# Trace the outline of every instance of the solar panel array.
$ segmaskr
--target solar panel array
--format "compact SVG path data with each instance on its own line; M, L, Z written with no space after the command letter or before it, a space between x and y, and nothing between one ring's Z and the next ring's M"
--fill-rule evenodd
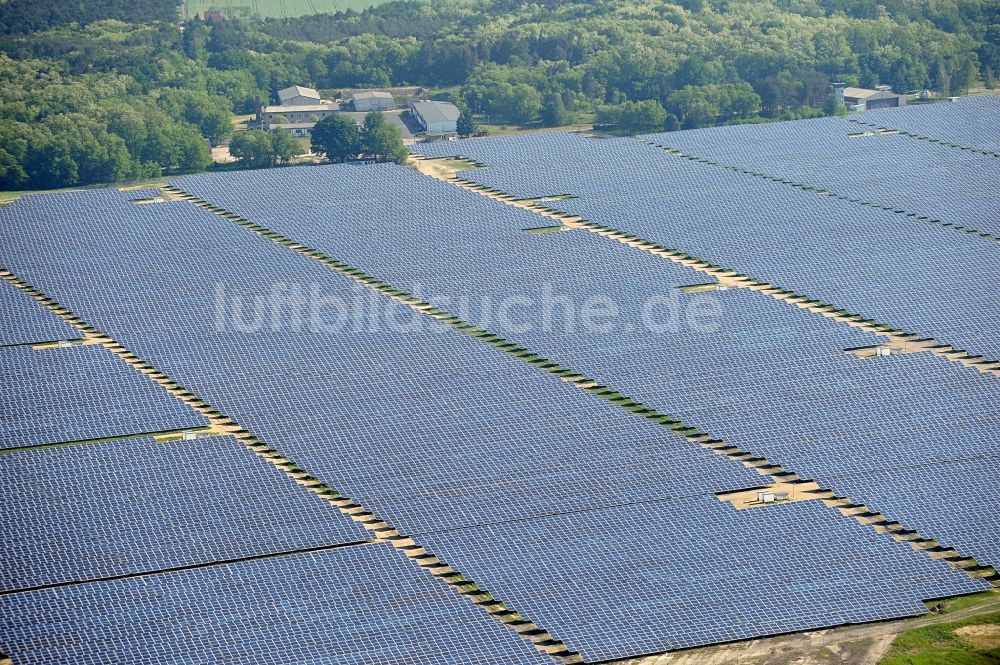
M6 449L109 437L113 437L205 426L209 422L183 402L171 395L102 346L80 346L39 350L22 346L0 349L0 370L5 386L3 417L0 421L0 448Z
M891 460L918 463L1000 450L993 434L1000 423L1000 383L942 359L920 355L865 362L843 353L844 349L880 343L884 339L745 290L680 295L675 287L706 281L705 275L583 231L533 236L520 231L533 222L531 215L442 183L426 187L426 178L405 169L384 168L378 179L404 202L434 192L433 213L404 215L392 208L370 210L371 195L364 188L364 170L340 167L270 172L264 185L273 193L266 202L241 196L248 176L185 178L182 184L222 206L239 205L246 216L295 240L338 257L397 287L417 291L432 304L459 313L461 317L744 449L755 451L811 477L883 467ZM582 313L594 302L612 303L614 314L608 325L588 324ZM284 213L310 191L332 191L339 195L300 206L295 216ZM509 318L497 313L506 302L518 304Z
M816 501L738 511L712 494L764 485L764 477L354 282L319 263L187 203L132 204L155 191L104 191L28 197L0 210L0 263L111 336L325 482L383 518L591 662L832 625L922 614L923 601L989 587ZM842 352L882 338L744 290L683 293L676 287L708 281L705 275L584 231L531 235L541 218L396 166L300 168L182 178L179 186L356 267L679 419L784 466L987 563L995 557L999 390L994 378L923 353L864 361ZM367 532L228 437L160 444L145 438L0 455L0 498L10 533L0 539L0 636L16 662L143 662L530 663L550 660L385 544L359 544ZM994 348L996 249L982 238L668 155L634 141L551 135L439 146L498 165L469 175L521 196L579 195L553 204L841 305L901 318L884 320L987 352ZM902 152L937 159L949 178L983 156L897 137L873 137ZM40 352L13 347L37 357L6 356L25 388L46 398L31 363L93 346ZM68 426L108 430L106 409L80 403ZM90 381L116 395L129 380L98 371ZM897 178L885 177L878 197L908 194ZM973 189L958 216L989 209ZM50 400L57 410L76 405L62 396ZM963 481L960 499L945 493ZM929 495L907 500L917 486Z
M1000 153L1000 131L996 119L1000 111L1000 99L992 94L961 98L952 103L940 103L910 106L903 109L880 109L867 112L857 118L862 122L887 128L900 130L939 141Z
M950 461L933 465L893 468L831 479L830 486L837 492L863 502L871 509L882 511L909 528L919 527L922 535L936 539L945 546L956 548L963 556L974 556L981 565L1000 566L1000 517L997 494L1000 483L1000 458L984 456L979 458Z
M604 505L764 485L760 475L711 455L650 422L631 415L461 333L413 312L321 265L186 203L146 206L116 217L110 197L87 193L42 207L6 225L25 241L19 250L5 250L5 259L35 284L320 478L403 531L413 533ZM72 200L78 213L72 227L85 229L85 237L61 248L60 218ZM272 288L301 289L310 306L287 307L292 298L281 294L275 320L271 318ZM266 320L252 326L254 300L266 305ZM340 302L349 321L339 330L330 317L341 311L331 303ZM142 264L155 253L158 269L150 274ZM101 275L82 286L80 275ZM90 206L100 206L105 215L92 214Z
M444 185L441 203L433 206L435 218L426 220L391 209L364 212L370 205L358 170L332 168L269 174L267 202L241 197L243 175L232 179L206 176L185 179L185 186L222 205L239 205L241 213L294 239L345 260L394 285L415 290L433 304L461 312L461 316L741 448L824 484L837 475L890 467L966 458L1000 452L994 433L1000 423L1000 388L994 378L927 355L907 355L866 362L844 354L843 349L877 343L882 339L760 295L737 290L661 299L679 286L706 280L690 270L584 232L532 236L521 232L533 219L521 212ZM564 307L580 313L596 297L615 304L616 314L612 327L566 327L561 318ZM400 169L386 169L379 179L411 201L423 185L419 176ZM510 326L497 319L494 308L453 307L462 301L504 303L526 296ZM282 213L308 190L327 191L343 188L334 205L317 202L300 206L295 217ZM967 539L998 532L961 519L960 510L951 510L958 530L965 530ZM686 315L685 307L716 309L721 314L702 329ZM663 325L671 307L685 314L676 326L651 334L648 317ZM545 310L546 290L559 309ZM916 515L910 526L919 529L926 524ZM659 299L663 315L658 310L646 307Z
M288 480L284 474L229 436L161 443L145 438L0 455L0 592L146 572L274 553L369 540L366 529L342 516L329 503Z
M985 589L985 583L957 577L945 564L898 544L849 518L815 502L737 511L708 496L642 505L624 506L424 536L422 544L575 649L591 662L808 629L815 626L878 620L925 613L921 599Z
M675 157L631 139L589 140L569 134L544 134L452 142L448 146L421 150L464 154L494 167L465 172L467 178L523 198L573 193L577 198L549 202L549 206L634 234L870 318L992 358L1000 358L1000 340L992 331L1000 327L1000 305L991 295L999 275L1000 244L889 212L770 183L766 180Z
M26 344L64 340L80 339L82 334L50 312L28 295L6 282L0 285L0 346Z
M7 652L18 665L50 663L104 664L108 663L179 664L221 663L375 665L403 663L418 665L525 665L553 662L505 627L406 560L387 544L373 544L141 577L0 596L0 634Z
M841 118L823 118L809 120L673 132L644 136L644 140L679 150L689 155L823 189L852 198L898 209L908 214L906 221L920 222L921 217L928 217L1000 236L1000 198L985 195L1000 179L1000 159L893 134L886 134L852 138L848 135L872 129Z

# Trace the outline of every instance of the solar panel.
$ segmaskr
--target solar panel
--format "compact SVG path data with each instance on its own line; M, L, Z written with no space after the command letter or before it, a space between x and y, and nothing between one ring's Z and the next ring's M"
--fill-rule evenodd
M814 501L739 511L708 496L550 516L525 522L499 524L423 536L420 543L501 599L593 662L850 623L914 616L927 612L921 600L988 589L987 583L973 580L838 513Z
M1000 177L1000 161L988 156L949 148L940 144L914 140L904 135L872 133L872 128L839 117L809 120L663 133L640 138L700 158L767 176L774 187L788 187L791 183L828 191L833 196L868 202L898 210L915 223L930 218L1000 236L1000 202L994 197L984 195ZM866 130L870 135L853 138ZM863 123L870 116L857 116Z
M321 478L423 543L457 542L444 559L542 626L601 658L763 634L920 613L919 601L984 587L831 511L823 512L853 526L830 527L808 508L780 507L790 518L748 518L710 496L715 491L759 486L760 475L711 454L613 406L380 296L318 264L185 203L129 207L113 195L87 192L32 202L30 213L3 219L12 236L0 255L13 270L198 394ZM296 209L302 228L330 241L321 248L385 278L410 277L402 286L486 326L486 311L462 300L462 295L495 303L517 295L538 296L545 285L566 289L572 307L591 296L606 296L620 307L609 330L545 328L543 309L514 301L514 325L488 324L546 356L583 372L671 414L680 408L691 423L732 423L732 439L752 450L769 446L781 455L856 442L851 455L832 455L830 473L870 468L878 459L881 433L919 443L894 449L921 463L983 451L996 394L990 378L937 358L924 358L910 366L849 358L842 348L878 338L753 293L735 291L700 294L722 310L722 325L705 330L684 326L655 335L626 327L643 323L643 303L702 277L688 270L583 232L531 236L521 231L531 216L393 166L354 170L323 167L262 172L252 191L268 190L267 203L239 191L242 175L214 183L259 221L283 204L282 177L313 191L338 192L339 212L312 198ZM676 527L653 544L688 540L692 577L711 576L717 564L706 544L738 533L742 542L773 542L783 558L773 578L765 565L750 565L729 545L727 593L739 592L731 580L745 570L742 607L756 619L720 632L699 607L605 635L611 620L584 612L566 579L535 585L536 603L519 604L533 565L580 572L581 553L598 542L605 571L640 569L650 559L640 535ZM551 520L572 544L534 545L533 563L490 555L492 570L476 563L479 534L494 529L535 531ZM645 617L629 603L647 597L652 607L676 602L674 585L657 582L647 591L611 592L607 611ZM746 604L776 587L807 590L789 595L787 616ZM427 211L393 219L394 203L416 195L427 203ZM968 422L968 438L921 440L928 430L948 432ZM653 580L681 580L659 561L647 575ZM683 501L699 506L686 521L674 518ZM883 584L892 590L873 603L866 596ZM348 217L365 200L364 224ZM67 228L84 229L72 244L63 240ZM632 522L607 512L640 510ZM797 472L828 472L818 462ZM595 522L574 523L575 515L594 515Z
M251 218L300 242L342 259L395 286L420 294L426 300L668 414L810 477L884 467L888 460L915 463L999 451L992 435L1000 416L990 405L1000 401L996 380L928 355L863 361L843 353L844 349L881 343L885 339L744 290L681 295L677 288L710 279L687 268L582 231L534 236L521 231L536 220L528 213L493 202L402 169L383 168L376 178L410 201L423 188L441 200L432 219L406 214L392 206L363 214L371 205L364 170L333 167L269 174L267 200L239 195L247 184L245 176L190 178L195 190L226 206L236 204ZM318 201L302 206L294 217L282 213L308 190L337 191L336 206ZM602 302L612 316L588 322L583 313ZM502 306L517 303L506 317Z
M386 544L371 544L183 571L0 596L0 642L18 665L46 663L221 663L379 665L392 662L434 665L524 665L553 662L510 630L424 572Z
M463 173L469 180L525 198L571 193L575 198L548 202L548 206L651 240L857 314L988 358L1000 358L1000 339L990 331L1000 328L1000 307L990 295L999 276L1000 245L982 238L879 209L768 182L760 178L678 158L631 139L593 141L569 135L549 134L460 142L441 148L419 148L428 152L459 152L493 166ZM986 196L983 181L972 179L980 184L969 196L991 209L986 215L996 219L995 198ZM853 177L879 179L879 172L864 173L863 169ZM913 183L920 183L922 166L914 166ZM916 196L922 191L919 184L912 185ZM943 198L948 201L962 198L956 194Z
M67 348L36 350L29 347L11 347L0 350L0 373L5 377L5 393L0 424L0 447L6 449L109 437L116 437L204 426L209 422L188 406L101 346L76 346Z
M1000 514L997 510L997 489L1000 485L1000 458L985 457L951 461L925 466L891 468L829 479L829 483L835 492L849 496L875 510L890 514L907 528L955 549L964 556L973 556L982 565L1000 566Z
M80 332L51 313L29 296L8 283L4 282L0 286L0 346L78 339L82 337Z
M767 483L757 473L717 457L655 425L465 335L405 308L325 267L188 204L140 207L130 216L81 212L73 225L83 225L87 235L72 246L60 246L59 222L46 216L69 208L55 204L24 221L18 232L34 239L14 262L32 282L326 482L407 533L411 533L631 501L758 486ZM116 210L108 197L72 195L77 205ZM286 307L295 285L320 309ZM95 265L102 265L101 277L81 286L78 275L96 274ZM143 257L157 253L157 271L143 268ZM271 310L274 285L282 285L278 310ZM342 314L347 321L339 328L333 319Z
M992 95L978 95L960 98L951 103L939 103L910 106L902 109L878 109L858 116L856 120L874 126L905 131L917 138L930 142L942 143L947 146L970 148L1000 154L1000 131L995 120L1000 112L1000 99Z
M328 167L269 173L264 184L273 194L266 199L242 195L249 183L246 176L200 176L184 180L199 193L301 243L322 250L475 323L725 441L822 484L838 474L1000 453L994 432L1000 424L1000 388L995 379L925 353L860 361L843 350L877 344L885 339L776 301L762 294L736 290L681 295L677 287L708 280L692 270L583 231L535 236L522 232L538 218L421 176L404 169L380 168L376 178L359 169ZM371 208L382 187L392 188L399 201L436 200L433 216L408 215L393 202ZM285 213L297 199L308 200L307 191L337 191L336 205L315 199L298 207L296 216ZM584 325L583 311L602 302L614 313L606 321ZM512 315L504 316L503 305L517 303Z
M366 531L327 502L287 479L285 474L230 437L213 437L159 444L149 438L104 442L99 444L17 452L0 456L0 592L112 577L309 548L369 540Z

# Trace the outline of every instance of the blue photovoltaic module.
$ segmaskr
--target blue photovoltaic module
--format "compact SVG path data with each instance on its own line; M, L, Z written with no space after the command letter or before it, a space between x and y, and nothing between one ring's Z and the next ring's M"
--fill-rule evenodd
M146 438L0 454L0 592L116 576L368 540L367 531L326 502L300 486L230 436L158 443Z
M930 141L952 144L1000 153L1000 125L996 122L1000 111L1000 98L988 94L960 98L950 103L940 103L912 106L900 109L880 109L867 112L855 119L861 122L883 128L901 130Z
M246 175L186 177L181 184L301 243L322 250L517 343L717 437L825 486L840 475L1000 453L995 432L1000 423L1000 384L993 378L925 353L860 361L843 350L882 343L882 338L755 293L739 290L681 295L677 287L711 279L689 269L582 231L531 236L521 230L538 224L537 217L396 167L379 167L376 179L363 170L337 166L265 174L269 198L242 196L249 183ZM408 212L388 192L408 192L441 201L426 214ZM581 314L593 302L610 303L614 311L608 326L586 325ZM995 524L959 521L955 528L984 541L1000 536ZM338 192L335 205L305 196L309 190ZM297 198L303 201L294 217L282 214ZM517 303L506 319L497 312L507 303Z
M955 549L963 556L972 556L982 565L1000 566L1000 513L997 495L1000 484L1000 457L984 457L951 461L929 465L889 468L862 473L830 478L827 483L837 493L863 503L870 509L891 515L905 527Z
M413 665L533 665L553 662L508 628L409 561L387 544L374 544L256 560L182 571L0 596L0 648L18 664L71 663L78 665L125 665L230 663L244 665L385 665L392 662Z
M758 473L716 456L654 424L398 304L317 263L186 203L128 207L129 215L81 215L87 237L64 247L46 215L63 215L71 206L34 201L35 214L23 221L24 252L45 269L36 270L17 259L44 290L56 294L67 306L327 483L408 534L589 507L766 485ZM90 205L115 210L115 197L90 193L66 197L81 207ZM102 277L82 288L75 277L99 263ZM156 252L161 270L149 274L141 258ZM310 301L296 311L290 291L297 287Z
M7 282L0 285L0 346L27 344L54 341L80 339L83 334L60 319L28 295Z
M903 220L915 224L926 224L931 219L1000 236L1000 201L987 193L1000 178L1000 162L996 158L894 134L871 133L871 128L838 117L802 121L673 132L644 136L642 140L731 167L749 171L769 179L772 187L787 187L791 184L822 190L829 196L839 196L896 210ZM858 116L866 122L868 115Z
M409 215L389 204L364 215L372 195L364 198L365 170L342 167L304 169L296 176L276 172L265 176L274 195L266 200L241 198L245 177L198 176L187 179L203 196L240 206L243 214L301 243L322 250L542 355L746 450L755 452L804 476L819 479L830 474L999 452L994 431L1000 424L1000 386L994 378L926 354L863 361L844 353L844 349L879 344L885 339L743 289L683 295L677 287L711 280L687 268L582 231L531 236L521 230L536 220L531 215L402 169L386 166L372 188L416 193L425 189L441 201L432 216ZM335 207L320 200L300 207L297 216L282 215L298 188L340 192ZM584 314L593 303L605 303L614 316L589 324Z
M190 407L106 349L100 346L79 346L38 350L24 346L0 349L0 369L5 385L0 422L0 448L12 448L182 429L207 425L207 421Z
M36 198L27 208L0 211L11 236L0 251L1 262L331 485L386 520L592 660L845 623L912 615L924 611L918 600L977 590L984 586L817 503L739 512L711 497L714 492L760 486L766 479L615 406L370 290L318 263L186 203L133 206L117 194L90 192ZM921 465L982 454L996 419L994 378L923 354L866 361L844 354L845 347L878 344L880 338L748 291L681 294L676 287L709 280L703 275L582 231L531 236L523 231L539 218L394 166L289 169L183 180L182 187L354 266L715 436L820 480L876 469L888 457ZM589 299L608 299L618 307L609 327L547 325L539 300L546 286L578 311ZM696 302L720 312L710 326L651 331L643 315L658 295L684 309ZM652 170L668 156L649 147L608 144L613 159L648 150ZM707 580L705 595L677 594L678 580ZM612 580L589 571L591 563L607 575L641 570L616 592ZM606 593L606 605L591 613L587 593ZM86 229L71 243L64 238L67 227ZM713 620L740 611L729 629ZM780 610L759 602L766 596L781 600ZM287 215L288 197L297 197L296 216ZM313 194L336 194L337 208ZM580 579L594 580L594 589L578 590Z
M589 511L422 536L421 544L507 604L594 662L830 626L919 615L927 611L921 600L989 589L987 582L973 580L940 561L935 561L816 501L738 511L710 496L653 503Z
M1000 327L1000 306L992 296L1000 273L1000 243L908 216L802 190L749 175L668 155L661 149L629 139L595 141L568 134L549 134L471 140L418 148L429 154L463 154L491 166L460 174L473 181L524 198L569 194L577 198L547 202L549 206L641 237L880 322L935 339L971 353L1000 359L1000 341L992 331ZM960 162L950 179L970 189L964 194L929 194L933 205L958 206L950 217L939 209L937 216L953 223L975 227L997 219L997 198L988 195L997 167L995 158L930 146L902 144L904 137L879 137L902 151L932 151L945 165ZM900 188L909 183L913 190L886 199L882 206L900 206L905 212L927 216L923 182L930 177L936 184L947 178L911 159L913 176L899 175ZM860 168L851 176L883 182L878 170ZM718 132L766 131L723 127ZM969 206L979 206L973 224Z

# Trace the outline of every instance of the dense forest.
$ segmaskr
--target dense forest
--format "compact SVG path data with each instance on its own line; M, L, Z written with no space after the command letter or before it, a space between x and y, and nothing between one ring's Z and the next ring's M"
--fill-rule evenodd
M175 21L181 0L99 0L95 1L67 0L3 0L0 4L0 34L24 34L73 23L84 24L106 19L115 19L131 23L144 24L159 21Z
M493 0L394 1L369 10L283 19L180 22L176 0L95 0L88 2L6 0L0 12L0 189L42 188L133 179L206 168L210 163L208 146L230 138L232 114L252 113L260 102L275 99L275 90L297 83L329 91L362 86L421 85L438 98L451 98L484 122L501 124L558 126L585 117L620 131L671 129L835 113L829 82L836 80L867 87L886 82L902 92L928 88L955 95L980 80L990 84L1000 63L1000 0L595 0L590 2Z

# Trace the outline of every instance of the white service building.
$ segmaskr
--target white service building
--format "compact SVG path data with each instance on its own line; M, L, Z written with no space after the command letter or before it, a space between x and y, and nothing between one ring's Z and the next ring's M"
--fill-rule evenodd
M433 135L453 134L457 133L457 123L460 113L459 109L453 104L447 102L429 101L412 102L410 108L412 116L426 133Z
M266 130L281 129L295 136L310 136L312 128L316 123L334 114L339 112L339 106L332 104L312 104L308 105L267 106L261 108L258 117L261 128Z

